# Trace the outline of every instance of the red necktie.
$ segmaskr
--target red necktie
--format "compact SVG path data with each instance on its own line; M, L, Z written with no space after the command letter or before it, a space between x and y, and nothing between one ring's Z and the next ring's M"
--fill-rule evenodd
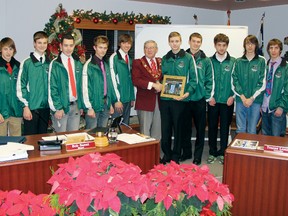
M156 65L156 61L155 63L154 59L151 59L151 66L152 74L155 75L158 73Z
M70 58L68 58L68 69L70 81L71 88L72 92L72 96L75 97L76 97L77 93L76 92L75 77L74 79L73 69L71 63Z
M129 63L128 54L125 55L125 60L127 64Z
M151 68L153 73L157 72L156 64L154 60L155 59L151 59Z
M10 75L12 74L13 70L9 62L7 62L6 66L7 64L7 70Z

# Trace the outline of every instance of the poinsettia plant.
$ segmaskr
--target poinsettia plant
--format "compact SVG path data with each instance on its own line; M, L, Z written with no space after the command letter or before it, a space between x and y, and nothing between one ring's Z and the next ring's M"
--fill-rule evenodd
M0 215L22 215L20 216L33 215L49 216L57 214L55 209L51 208L48 194L44 194L36 195L31 192L25 193L20 192L22 191L17 190L13 190L11 191L0 191Z
M25 194L17 190L6 192L0 191L0 215L77 215L94 215L98 216L103 215L110 215L115 216L119 215L128 216L144 215L149 216L164 216L168 215L179 216L193 215L207 216L230 215L229 209L234 199L227 186L219 182L213 175L209 173L209 168L206 166L199 167L193 164L177 164L173 162L166 165L157 165L146 174L141 174L141 169L136 165L124 163L116 154L101 155L98 153L88 154L79 158L70 158L68 162L63 164L59 164L59 168L48 181L52 186L50 195L45 194L37 195L30 192Z
M150 189L149 199L145 203L146 212L150 215L175 215L229 215L229 210L232 204L234 198L227 186L219 182L213 175L209 173L209 167L205 165L201 167L191 164L183 164L179 165L172 161L170 164L166 165L160 164L148 172L147 177L149 179Z
M199 167L193 164L177 164L173 162L166 165L157 165L145 175L141 175L141 171L139 167L132 164L128 164L120 160L120 157L114 154L107 154L102 157L99 153L87 155L76 159L71 158L68 163L59 165L60 167L48 182L52 185L52 193L58 194L55 198L56 208L60 208L65 205L65 211L70 214L91 215L126 215L202 215L230 215L229 209L234 199L227 186L219 182L213 175L209 173L209 168L206 166Z
M147 199L149 190L146 176L141 174L141 169L137 166L132 164L128 164L119 159L121 158L115 154L107 154L102 156L98 153L93 154L89 154L77 159L70 158L68 163L60 164L58 169L47 183L53 184L51 192L57 194L57 196L52 196L52 202L56 204L54 207L60 209L64 206L69 207L68 211L70 215L74 213L81 213L81 215L92 215L96 212L100 214L100 215L109 213L116 216L119 212L122 215L132 215L139 211L143 202Z

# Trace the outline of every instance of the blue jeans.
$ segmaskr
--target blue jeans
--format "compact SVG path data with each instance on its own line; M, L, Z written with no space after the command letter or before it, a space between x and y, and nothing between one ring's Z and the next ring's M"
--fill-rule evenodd
M236 120L237 128L236 133L245 133L256 134L256 127L260 117L260 108L261 104L257 103L253 103L249 108L245 107L242 102L237 102L236 105Z
M96 118L89 117L86 113L85 117L86 125L86 129L91 129L97 127L107 127L108 120L110 116L110 112L109 114L110 109L109 107L109 110L107 106L104 106L104 110L99 112L96 112Z
M286 112L283 111L282 115L279 117L275 116L275 111L274 111L270 113L266 112L262 112L262 134L265 135L274 136L278 136L282 135L283 129L284 127L286 131Z

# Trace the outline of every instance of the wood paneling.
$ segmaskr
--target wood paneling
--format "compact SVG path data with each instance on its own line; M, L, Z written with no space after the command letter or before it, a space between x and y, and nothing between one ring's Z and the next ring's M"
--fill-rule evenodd
M233 216L244 216L283 215L287 215L288 209L287 201L288 199L288 156L282 156L270 153L267 153L262 150L242 150L230 147L228 147L225 154L225 158L223 178L223 183L228 184L230 191L235 197L232 210ZM238 134L235 138L246 139L259 140L259 145L270 144L288 146L288 138L273 137L258 135Z
M121 22L116 24L112 23L94 23L93 21L85 19L84 19L79 23L74 22L74 27L78 29L90 29L107 30L122 30L135 31L135 25L133 24L131 25L127 23L123 23Z
M160 148L159 141L154 141L131 145L121 142L116 143L103 148L98 148L86 150L82 150L67 152L63 149L58 153L51 155L43 156L43 151L42 153L38 150L37 141L40 140L43 135L36 135L32 136L27 136L26 144L32 144L36 147L34 151L28 151L29 159L3 163L0 163L0 190L8 190L17 189L26 192L31 191L37 194L50 192L51 186L46 183L52 175L51 172L51 168L57 170L58 164L67 162L69 157L79 157L89 153L98 152L102 154L109 153L114 153L120 156L124 162L136 164L142 169L143 173L145 173L159 163L160 153Z

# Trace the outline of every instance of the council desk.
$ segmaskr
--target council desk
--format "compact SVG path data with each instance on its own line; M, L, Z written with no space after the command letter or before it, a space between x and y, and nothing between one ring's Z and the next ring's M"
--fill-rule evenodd
M34 145L35 150L31 151L28 151L29 159L0 163L0 190L10 190L17 189L26 192L30 191L37 194L44 193L49 193L52 186L46 183L52 175L51 170L57 170L58 164L67 162L70 157L79 157L89 153L98 152L102 154L110 153L114 153L120 156L124 162L136 164L142 169L143 173L145 173L159 163L160 153L159 140L130 145L120 141L107 147L83 150L79 150L67 152L64 148L58 152L53 153L48 151L39 151L37 141L48 134L36 135L26 136L27 139L25 143ZM127 128L121 129L127 133L135 133L136 131Z
M233 204L232 211L232 216L262 216L266 215L273 216L280 216L288 215L288 155L285 156L273 153L268 153L261 150L243 150L229 146L225 153L225 158L223 174L223 183L227 184L231 192L235 197ZM281 146L288 146L288 140L287 138L247 134L238 134L235 139L255 140L259 141L259 146L263 146L265 144Z

